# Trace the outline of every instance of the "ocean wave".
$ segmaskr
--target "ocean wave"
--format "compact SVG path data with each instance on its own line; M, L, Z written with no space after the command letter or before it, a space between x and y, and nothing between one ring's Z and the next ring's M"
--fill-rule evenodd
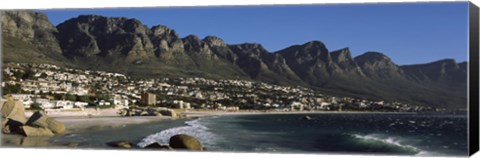
M216 137L213 133L209 132L207 127L203 125L200 118L193 120L184 122L186 126L177 127L164 130L154 134L148 136L142 139L137 145L138 146L142 148L150 144L157 142L161 144L168 144L169 142L170 137L171 137L178 134L185 134L190 135L198 139L204 146L208 146L214 143L216 138Z
M415 154L413 155L419 154L423 155L430 154L430 152L424 151L414 146L405 144L405 139L400 138L391 136L385 136L377 134L360 135L358 134L351 134L352 137L356 139L360 141L362 141L360 142L373 150L377 149L381 151L384 150L392 152L396 152L408 154Z

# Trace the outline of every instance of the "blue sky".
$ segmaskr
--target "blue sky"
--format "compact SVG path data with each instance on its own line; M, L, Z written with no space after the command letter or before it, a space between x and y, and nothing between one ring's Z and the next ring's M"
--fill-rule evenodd
M113 17L125 17L138 19L149 27L161 24L176 30L181 37L194 34L202 38L208 35L213 35L221 38L227 43L231 44L246 43L260 43L268 50L272 52L297 44L301 44L314 40L323 41L329 50L334 50L349 47L354 57L369 51L377 51L386 54L396 63L400 65L432 62L443 58L453 58L458 62L467 60L468 48L468 2L453 2L449 3L403 3L381 4L345 4L278 6L249 6L207 7L143 8L60 10L40 10L40 12L46 13L52 23L56 25L66 20L80 15L91 14Z

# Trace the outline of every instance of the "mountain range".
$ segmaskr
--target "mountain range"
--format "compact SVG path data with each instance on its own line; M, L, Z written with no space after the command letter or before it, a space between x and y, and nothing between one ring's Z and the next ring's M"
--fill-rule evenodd
M2 11L2 52L4 62L17 62L46 63L81 68L112 71L139 77L158 77L162 76L181 77L197 76L209 78L240 79L258 81L283 85L296 85L312 88L331 95L350 96L363 98L405 102L413 104L458 110L467 108L467 62L458 63L452 59L445 59L424 64L398 66L387 56L380 52L367 52L358 56L354 57L348 48L331 51L320 41L312 41L302 44L291 46L275 52L269 52L258 43L226 44L220 37L208 36L202 39L194 35L189 35L182 38L172 29L162 25L148 27L138 20L119 17L106 17L95 15L82 15L68 20L56 26L51 23L46 15L38 12L22 10L23 11Z

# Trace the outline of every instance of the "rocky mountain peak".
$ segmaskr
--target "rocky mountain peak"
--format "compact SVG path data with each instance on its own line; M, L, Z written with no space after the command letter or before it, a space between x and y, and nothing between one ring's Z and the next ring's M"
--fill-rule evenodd
M355 61L360 64L364 64L366 62L371 62L386 61L391 62L390 58L382 53L378 52L376 52L370 51L356 57L355 56Z
M75 18L78 22L85 23L93 22L99 19L105 19L106 21L106 17L98 15L80 15L76 18ZM125 18L115 18L118 19L127 19ZM72 18L71 20L73 20Z
M173 33L175 33L175 35L176 35L175 31L171 29L166 26L162 25L156 25L151 28L152 34L152 35L156 36L160 36L169 35Z
M221 38L214 36L206 36L202 41L206 42L209 46L214 47L225 47L227 46Z
M171 29L166 26L162 25L158 25L154 26L150 29L151 33L149 37L155 49L155 55L161 58L165 60L163 61L176 60L175 57L174 52L180 53L178 52L183 52L184 48L182 40L175 31L176 30Z
M195 35L191 34L181 39L185 42L185 41L190 42L200 42L201 41L199 37Z
M348 47L338 50L334 51L331 52L332 61L333 60L336 62L342 62L349 61L353 61L353 59L351 55L351 53Z
M47 16L44 14L26 10L16 11L1 11L2 17L2 35L5 37L9 37L13 38L32 44L41 49L45 49L45 51L49 51L57 53L61 53L61 50L55 35L58 31L49 21Z
M391 61L391 59L382 53L378 52L367 52L354 58L354 60L362 70L368 78L369 77L373 78L390 79L395 79L402 78L404 74L403 73L403 72L396 64Z
M320 60L324 62L332 60L331 59L330 54L325 46L322 42L318 41L311 41L300 45L295 45L279 51L277 52L280 54L286 59L287 59L287 63L295 64L293 63L299 64L306 63L315 62L318 60Z
M324 48L325 46L323 42L314 40L315 41L310 41L303 44L302 46L308 48Z
M255 43L242 43L244 44L229 45L229 48L234 52L239 55L246 55L251 57L260 58L266 58L271 56L272 54L267 51L261 44Z
M195 35L189 35L183 38L182 39L184 46L184 48L187 54L190 53L198 53L206 55L205 57L211 58L213 54L211 51L209 46L197 36Z
M155 54L152 52L154 51L153 46L149 38L150 31L148 27L144 25L137 19L130 19L122 17L108 17L93 15L82 15L75 18L73 18L62 23L56 27L59 31L58 38L63 51L65 55L71 58L78 56L79 57L84 57L107 56L114 58L118 58L119 57L129 61L135 61L141 59L148 59Z
M418 81L439 81L446 82L444 81L466 82L466 77L467 71L466 73L467 62L464 62L457 64L454 59L444 59L441 60L425 64L406 65L401 67L407 74L410 79Z

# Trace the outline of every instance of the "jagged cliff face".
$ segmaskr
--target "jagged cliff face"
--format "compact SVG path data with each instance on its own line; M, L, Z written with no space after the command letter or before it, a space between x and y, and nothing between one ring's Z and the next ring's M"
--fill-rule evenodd
M79 16L66 21L55 27L49 22L46 15L29 11L7 11L2 13L3 53L4 61L46 63L60 64L82 67L89 65L91 69L99 69L152 77L156 75L181 76L196 76L227 79L246 79L279 84L307 86L337 95L347 95L380 99L404 101L416 104L426 104L441 107L453 107L466 105L466 83L467 63L457 63L452 60L443 60L426 64L398 66L389 58L380 52L368 52L353 58L350 50L346 48L330 52L322 42L314 41L292 46L276 52L269 52L259 44L248 43L232 45L226 44L220 37L208 36L202 39L194 35L190 35L182 38L172 29L165 26L159 25L149 28L136 19L120 18L115 18L92 15Z
M388 79L400 79L404 77L403 71L386 56L384 54L377 52L368 52L354 58L355 61L359 66L362 70L365 75L371 77L369 78Z
M55 35L59 32L49 21L46 15L30 11L0 11L0 14L2 22L1 26L2 30L2 57L3 62L21 62L44 63L56 63L60 65L63 65L68 63L62 54L61 48Z
M154 47L155 56L160 59L160 61L167 63L175 64L179 64L194 63L189 60L188 56L184 53L184 45L182 40L179 36L174 30L162 25L158 25L151 28L151 33L149 36L152 43Z
M332 51L331 53L331 57L334 63L336 63L339 69L338 69L341 73L354 75L358 75L364 77L366 77L365 76L362 70L355 61L352 57L351 53L349 49L350 48L346 48L335 51Z
M221 38L214 36L208 36L203 39L203 40L209 47L211 50L213 52L219 57L224 59L231 63L235 63L238 58L238 56L234 53L230 49L227 44L225 44L223 40Z
M30 11L2 11L2 35L5 37L15 38L21 41L37 46L38 48L57 53L61 53L60 47L56 38L54 34L58 33L57 29L50 23L47 16L43 14Z
M318 41L313 41L300 45L296 45L277 52L285 58L286 62L289 66L300 78L308 83L318 85L325 81L330 75L329 71L334 67L330 64L331 60L330 54L324 44Z
M454 59L447 59L425 64L409 65L400 67L406 72L408 78L415 81L422 82L444 82L457 83L461 83L467 80L466 76L467 72L467 63L465 62L457 64Z
M139 21L135 19L119 18L108 18L100 16L79 16L79 17L71 19L57 26L59 33L58 38L65 56L73 58L78 57L90 58L103 57L112 58L118 60L124 60L127 62L134 62L140 60L147 60L154 57L154 48L152 43L149 38L150 30Z
M269 68L267 64L263 61L263 57L264 59L268 53L261 45L257 44L242 44L238 45L231 45L230 48L238 57L238 60L234 63L238 66L252 78L264 78L262 77L268 76L275 75Z

